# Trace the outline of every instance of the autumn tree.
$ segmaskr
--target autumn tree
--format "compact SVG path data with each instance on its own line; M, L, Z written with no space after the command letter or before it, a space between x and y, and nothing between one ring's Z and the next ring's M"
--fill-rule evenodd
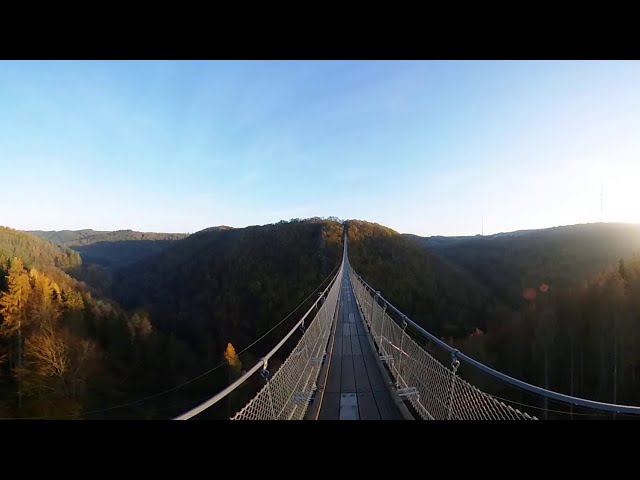
M11 358L10 371L17 381L18 407L22 413L31 413L38 415L48 412L54 414L78 411L85 396L87 368L96 357L96 344L90 340L80 337L61 321L65 307L80 309L84 305L81 296L75 292L67 296L68 303L64 303L65 296L62 288L46 274L34 268L27 272L21 259L13 258L7 277L7 289L0 297L0 312L2 316L1 334L9 339L11 348L9 354ZM22 411L24 397L26 410Z
M27 303L31 295L32 290L28 274L25 272L22 260L14 257L7 277L8 291L1 294L0 301L0 313L3 318L2 329L3 335L12 335L19 332L22 326L27 319L26 310Z
M224 357L229 367L229 384L241 375L242 365L234 347L231 342L229 342L224 353ZM227 413L230 417L238 402L238 392L233 392L228 396L227 407Z
M39 331L31 335L26 339L24 348L25 364L17 369L17 374L23 386L25 395L32 399L32 403L40 406L44 403L49 414L71 416L77 416L80 411L85 394L87 378L97 358L97 349L94 342L87 339L79 338L67 329L47 322L41 325Z
M130 319L128 323L129 328L133 338L138 337L143 338L147 338L152 332L152 326L147 313L143 312L135 312Z
M225 360L230 367L232 371L238 374L241 372L242 366L241 362L236 352L234 347L231 342L229 342L225 351L224 356Z
M23 355L22 348L23 344L22 331L27 322L27 306L32 293L31 283L25 270L22 260L14 257L7 277L8 291L2 293L0 300L0 310L3 320L0 330L2 335L9 338L9 352L10 370L16 367L21 367L23 360ZM22 391L18 380L18 402L21 403L22 397Z
M62 313L61 296L61 290L59 286L45 275L32 268L29 274L33 282L33 292L27 313L31 323L39 325L44 323L49 324L55 323L60 317Z
M179 384L202 370L201 359L194 355L193 347L182 340L153 327L149 315L138 310L131 314L126 312L115 302L67 274L82 265L78 254L25 233L0 227L0 417L18 417L79 418L84 410L96 410ZM124 410L115 409L90 418L120 418L124 415L138 419L156 400ZM166 402L175 403L175 398L164 396L157 401L165 408L159 408L154 418L167 418ZM188 387L175 393L191 400L193 394ZM100 354L107 349L108 355Z

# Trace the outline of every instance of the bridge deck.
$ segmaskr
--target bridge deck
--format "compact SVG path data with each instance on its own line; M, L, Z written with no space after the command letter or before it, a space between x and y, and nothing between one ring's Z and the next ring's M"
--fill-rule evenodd
M342 283L338 316L329 344L328 356L329 360L328 371L324 385L318 385L323 390L318 392L321 396L318 419L323 420L387 420L403 418L386 385L373 349L367 336L367 332L356 303L348 274L345 274Z

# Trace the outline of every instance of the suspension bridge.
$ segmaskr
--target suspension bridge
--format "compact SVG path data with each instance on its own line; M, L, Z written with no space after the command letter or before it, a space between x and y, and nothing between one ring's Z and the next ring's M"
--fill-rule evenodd
M576 415L620 414L640 417L640 407L604 403L558 393L516 379L485 365L457 350L424 329L398 310L351 268L347 253L347 243L345 234L342 260L338 271L315 302L278 344L240 377L223 390L190 410L174 418L178 420L192 419L220 401L256 374L263 376L264 384L254 397L230 419L236 420L537 420L536 405L513 402L482 390L459 376L459 366L463 363L501 384L533 396L569 407L572 416L574 407L593 412ZM285 361L273 375L269 372L269 361L295 333L301 331L305 332ZM447 355L451 363L441 361L434 348Z

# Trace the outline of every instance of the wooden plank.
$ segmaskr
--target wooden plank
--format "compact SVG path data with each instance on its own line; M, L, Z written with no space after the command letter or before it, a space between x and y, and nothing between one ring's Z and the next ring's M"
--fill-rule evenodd
M331 393L325 392L323 397L322 404L320 411L319 420L338 420L340 412L340 393Z
M349 336L345 336L342 340L342 356L351 356L352 354L351 341Z
M340 405L339 420L360 420L358 409L358 399L356 393L344 393L340 395Z
M380 373L376 358L370 353L363 355L363 358L366 368L372 391L377 391L386 390L386 386L383 378L381 373Z
M354 336L358 335L356 325L355 323L350 323L350 336Z
M369 392L364 393L357 393L360 419L363 420L381 420L380 414L377 407L373 393Z
M349 337L350 335L350 330L351 326L347 323L344 323L342 326L342 335L345 337ZM346 342L345 343L346 345Z
M327 379L325 387L325 392L340 393L341 385L341 369L342 357L338 354L334 353L331 357Z
M342 360L341 377L341 393L356 392L355 376L354 374L353 357L349 356L343 356Z
M382 391L374 391L373 394L382 420L402 420L402 417L392 398L390 394L387 390Z
M338 335L335 335L334 340L334 342L332 354L334 354L341 355L342 353L343 337Z
M357 335L353 335L350 337L351 341L351 345L352 355L356 356L362 356L363 352L361 346L362 340L366 341L366 338L361 338L361 337Z
M361 393L367 392L371 392L371 388L367 372L364 361L362 356L354 356L353 358L354 374L356 386L356 392Z

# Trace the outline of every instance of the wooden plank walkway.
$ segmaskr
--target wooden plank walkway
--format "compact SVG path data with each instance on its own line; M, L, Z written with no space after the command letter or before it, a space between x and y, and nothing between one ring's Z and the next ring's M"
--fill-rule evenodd
M399 420L403 418L386 385L375 356L376 352L372 348L362 319L356 304L350 282L349 275L345 273L341 287L341 294L337 322L329 343L330 349L328 372L320 406L319 420Z

